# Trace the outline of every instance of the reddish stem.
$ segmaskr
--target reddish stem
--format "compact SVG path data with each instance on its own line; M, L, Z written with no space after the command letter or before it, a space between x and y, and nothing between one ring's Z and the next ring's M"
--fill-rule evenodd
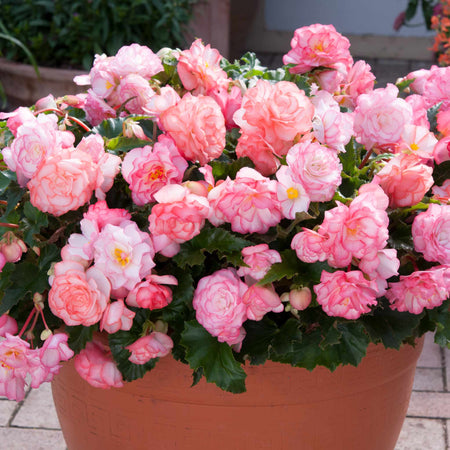
M25 331L34 315L38 312L37 311L34 307L33 309L26 320L21 330L18 335L20 338L22 335Z
M366 154L363 160L358 168L358 169L362 169L365 165L367 162L373 151L373 148L366 153Z
M61 111L55 108L47 108L42 110L36 111L35 110L34 115L37 115L41 113L48 112L54 112L59 115L61 116L65 116L65 118L76 123L86 131L90 133L91 129L81 121L78 119L74 117L67 115Z
M17 229L19 228L19 225L15 224L7 223L0 222L0 227L12 228Z
M49 329L48 323L47 325L43 312L43 310L41 309L39 309L39 311L41 315L44 325L46 329Z

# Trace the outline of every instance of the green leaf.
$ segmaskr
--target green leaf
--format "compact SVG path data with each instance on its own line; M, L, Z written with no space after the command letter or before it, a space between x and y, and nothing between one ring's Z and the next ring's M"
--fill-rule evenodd
M141 148L148 145L152 144L148 141L136 138L129 138L121 136L120 137L116 137L109 140L108 141L106 146L108 150L112 150L115 155L121 152L127 152L135 148Z
M177 265L184 269L188 266L202 265L205 260L205 254L217 252L220 257L234 257L235 260L241 256L236 257L236 252L240 253L243 248L252 245L251 242L236 236L232 233L224 229L218 228L210 228L206 227L201 230L200 234L196 236L188 242L182 244L179 252L173 259Z
M93 332L96 326L87 327L83 325L76 326L66 326L65 331L69 334L68 345L75 353L79 353L83 349L85 348L87 342L92 340L93 336Z
M22 286L18 287L12 287L6 289L3 296L0 301L0 316L5 313L20 302L28 294L28 290Z
M437 127L437 115L442 104L442 102L440 102L430 107L427 111L427 118L430 124L430 130L432 131L436 131Z
M137 340L140 336L130 332L121 330L108 336L108 342L114 359L125 381L132 381L143 377L146 372L154 368L158 358L152 359L146 363L141 365L132 363L128 360L131 354L125 347L130 345Z
M125 118L108 118L110 119L103 120L98 126L94 127L92 131L97 134L99 134L104 137L108 139L112 139L117 137L121 135L123 131L123 123L125 120Z
M203 368L204 373L207 381L214 383L222 389L234 393L238 393L245 392L245 382L246 374L241 365L234 357L232 349L228 344L219 342L216 338L212 336L199 324L195 321L191 321L186 323L182 336L181 344L186 347L186 358L191 368L195 370Z
M48 272L52 263L60 260L61 258L60 253L60 249L56 245L52 244L46 244L40 251L38 262L39 271L40 270L44 272Z
M295 251L291 250L286 250L281 253L282 262L273 264L268 272L264 277L264 278L258 283L262 285L272 283L284 279L292 279L295 275L299 273L301 269L301 261L297 257Z
M424 314L419 315L396 311L391 309L388 304L387 300L384 300L384 305L375 309L373 313L361 316L360 321L365 328L370 337L371 341L376 343L381 342L387 348L399 349L403 341L414 334L414 330L418 327Z
M243 157L236 160L225 160L227 161L214 160L209 163L213 169L213 175L215 180L223 180L229 177L234 180L237 172L244 167L249 167L253 168L254 166L253 162L247 157Z
M269 353L274 337L279 333L278 326L266 316L262 320L258 321L247 320L244 324L246 335L239 355L241 355L249 358L252 365L259 365L265 363L269 357Z
M15 173L8 170L2 170L4 171L0 171L0 195L4 194L4 193L11 182L13 180L15 180Z
M34 241L33 236L40 233L41 228L48 227L48 216L35 207L29 202L26 202L24 208L25 219L23 221L24 227L24 240L29 246L33 246L35 242Z
M343 167L343 171L351 177L359 172L357 168L361 162L360 156L358 150L358 145L353 136L349 143L345 147L345 152L339 153L339 158Z
M439 308L435 308L431 310L426 310L427 313L432 322L434 322L436 326L435 342L441 346L450 348L450 299L447 299Z
M410 21L415 15L417 11L418 3L419 0L409 0L408 3L407 8L405 12L405 19L406 21Z
M403 79L400 81L396 83L396 85L399 90L399 91L403 91L411 85L415 80L414 78L410 79Z

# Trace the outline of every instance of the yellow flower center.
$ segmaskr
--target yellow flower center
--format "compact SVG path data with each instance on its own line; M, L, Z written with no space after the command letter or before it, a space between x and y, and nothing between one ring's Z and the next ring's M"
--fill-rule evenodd
M106 89L108 90L112 88L113 86L113 84L108 81L106 81Z
M150 172L148 176L149 179L154 180L161 178L164 173L163 169L160 167Z
M299 194L298 190L295 188L291 187L287 189L287 195L289 199L294 199L298 198Z
M410 146L411 150L416 151L420 148L419 147L416 143L412 143Z
M350 299L351 298L347 297L342 301L344 302L342 302L344 306L346 306L350 303Z
M130 260L128 254L125 253L122 249L118 248L117 247L114 251L114 257L119 264L123 267L127 265L128 264Z

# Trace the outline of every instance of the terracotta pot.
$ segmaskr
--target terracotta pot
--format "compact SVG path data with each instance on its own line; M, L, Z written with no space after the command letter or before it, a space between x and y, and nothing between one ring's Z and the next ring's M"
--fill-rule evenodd
M75 94L86 90L86 86L77 86L73 81L74 76L86 73L81 71L53 68L39 67L40 77L37 77L34 68L30 65L13 62L6 59L0 58L0 81L6 94L8 105L8 109L12 110L19 106L31 106L39 99L48 95L52 94L56 97L68 94Z
M241 449L370 450L394 450L407 410L417 361L423 346L422 338L414 348L408 345L402 347L400 351L386 350L381 346L371 346L366 357L358 367L344 366L333 372L321 367L311 371L275 363L247 367L247 392L243 394L232 394L220 391L215 385L203 381L191 389L191 372L188 367L167 357L159 361L155 369L142 379L127 384L124 388L107 390L93 388L78 376L71 362L65 364L52 384L54 400L65 439L69 450L112 449L215 449Z

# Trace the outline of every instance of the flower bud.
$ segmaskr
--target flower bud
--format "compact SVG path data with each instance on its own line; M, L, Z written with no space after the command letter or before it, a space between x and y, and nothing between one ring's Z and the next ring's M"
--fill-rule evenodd
M183 183L183 187L184 186L189 189L192 193L200 196L207 197L208 193L208 190L204 182L198 181L187 181Z
M40 339L43 341L47 340L49 337L53 335L52 331L49 329L45 329L41 332Z
M161 320L157 320L154 324L154 331L159 332L166 334L167 334L168 330L168 323Z
M1 251L5 258L7 263L8 262L15 263L21 259L23 251L21 245L18 244L18 242L13 242L9 243L6 243L1 245Z
M300 311L307 308L311 302L312 297L310 289L307 287L303 287L300 289L290 291L289 296L289 301L293 308Z

